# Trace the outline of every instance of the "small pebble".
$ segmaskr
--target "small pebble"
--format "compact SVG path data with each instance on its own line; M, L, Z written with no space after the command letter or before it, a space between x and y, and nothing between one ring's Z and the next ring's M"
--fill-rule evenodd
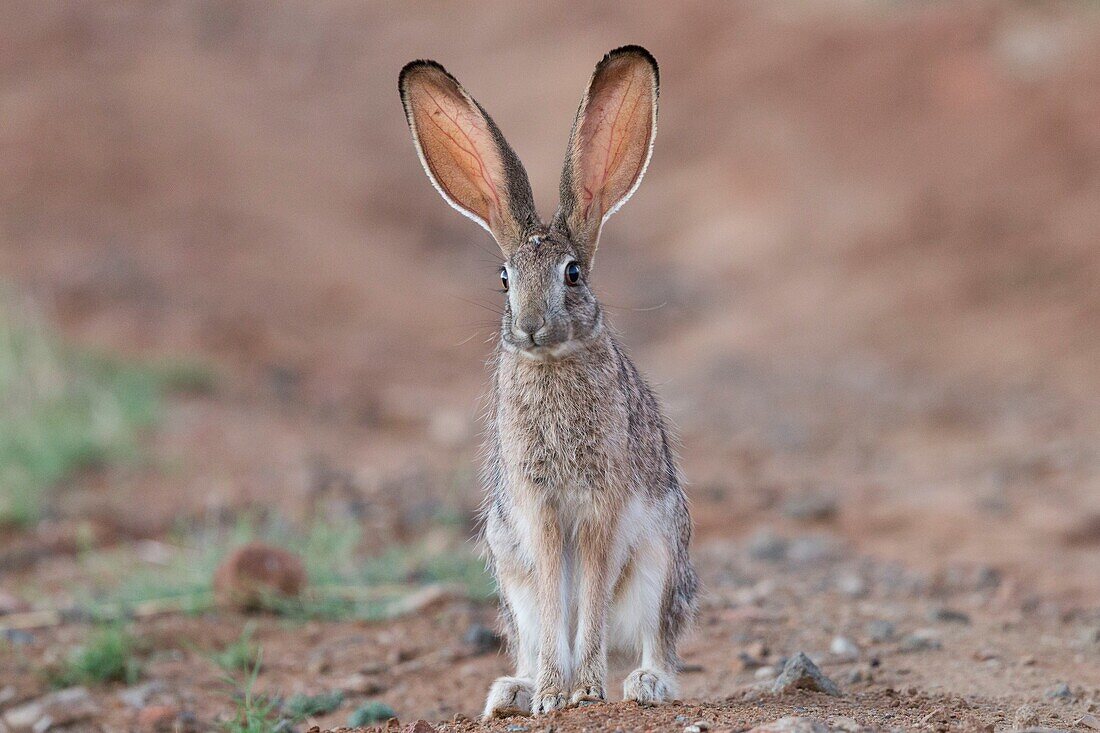
M497 651L501 647L502 639L492 628L480 623L472 623L464 635L464 642L474 655L483 655Z
M1019 707L1015 712L1013 720L1013 728L1021 730L1038 725L1039 721L1039 715L1033 706L1026 704Z
M769 665L758 668L754 673L754 677L761 680L770 679L775 679L777 672L775 667Z
M1049 699L1067 700L1073 698L1073 693L1068 684L1063 682L1054 686L1046 691L1045 696Z
M946 607L938 607L930 610L928 614L929 620L935 622L942 622L966 624L970 623L970 616L964 612Z
M529 730L528 726L517 724L509 724L505 729L510 733L523 733Z
M780 561L786 559L789 549L789 544L787 540L777 535L770 530L764 529L755 533L748 542L747 551L751 559L770 561Z
M785 516L795 519L809 521L821 521L833 518L837 512L837 503L834 497L824 493L812 492L792 497L784 504L782 512Z
M942 648L942 643L937 632L933 629L918 629L904 638L899 646L902 652L913 652L931 650L936 650Z
M1095 730L1100 730L1100 718L1090 713L1080 718L1077 722L1077 726L1086 727Z
M844 573L837 577L835 583L838 591L851 598L857 598L865 596L867 592L867 587L865 582L862 577L855 573Z
M852 661L857 660L860 654L860 649L851 639L841 636L835 636L830 645L830 653L843 660Z
M896 627L892 622L884 620L872 620L867 625L867 635L873 643L881 643L890 641L896 636Z
M24 630L18 629L4 629L3 636L8 642L14 646L19 646L28 645L34 643L35 639L34 635Z

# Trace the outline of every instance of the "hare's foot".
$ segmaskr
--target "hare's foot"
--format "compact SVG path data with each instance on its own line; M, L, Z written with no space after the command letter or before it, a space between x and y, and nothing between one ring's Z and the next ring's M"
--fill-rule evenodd
M633 671L626 679L624 683L624 700L633 700L644 705L653 705L663 703L672 699L675 693L675 684L673 678L667 673L652 668L640 668Z
M532 710L532 696L534 688L532 680L518 677L500 677L495 680L489 690L483 715L485 719L515 715L529 715Z
M566 695L561 688L555 687L546 687L537 690L534 694L531 707L531 712L536 715L546 714L566 707L567 701Z
M592 684L588 685L583 685L575 689L572 694L570 700L570 705L581 705L606 701L606 696L605 691L603 686L599 684Z

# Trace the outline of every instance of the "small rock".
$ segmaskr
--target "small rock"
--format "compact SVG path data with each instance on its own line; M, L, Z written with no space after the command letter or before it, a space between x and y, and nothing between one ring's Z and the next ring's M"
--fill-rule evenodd
M749 555L752 559L770 561L780 561L786 559L789 549L789 542L784 538L780 537L770 530L762 529L754 534L749 540L747 550Z
M835 583L838 591L851 598L859 598L865 596L867 592L867 587L865 582L861 576L851 572L842 574L836 578Z
M856 666L848 672L847 679L848 684L854 684L873 681L873 672L870 664Z
M272 597L297 598L306 586L307 576L304 564L298 556L281 548L259 542L252 542L234 550L224 559L215 572L214 583L215 598L220 606L248 611L262 609L266 601Z
M973 658L977 661L987 662L1001 658L1000 657L999 653L995 650L987 648L983 648L975 651Z
M816 563L839 558L840 554L839 548L835 540L816 536L798 537L791 543L787 554L790 560L797 563Z
M768 654L768 650L766 646L763 642L757 641L740 650L737 657L741 669L746 671L753 670L765 665Z
M900 650L904 652L914 652L932 650L936 650L942 648L942 643L937 632L933 629L918 629L904 638L901 642L900 646Z
M829 733L829 727L825 722L818 719L804 717L788 716L777 720L757 726L751 729L748 733Z
M928 614L929 620L933 622L944 622L966 624L970 623L970 616L964 612L946 607L937 607L930 610Z
M834 682L824 675L808 656L802 652L798 652L788 660L782 671L773 684L772 691L778 693L800 689L814 690L832 696L840 696L840 690Z
M142 709L138 714L137 722L140 729L150 731L170 731L174 728L174 724L179 712L178 708L172 705L154 705Z
M1072 699L1074 696L1072 691L1067 683L1063 682L1054 686L1046 691L1045 697L1049 699L1065 700Z
M1095 730L1100 730L1100 717L1090 713L1081 717L1076 724L1079 726L1089 728Z
M792 497L785 503L782 510L784 515L791 518L806 521L821 521L833 518L837 512L837 503L835 497L823 493L809 492Z
M4 715L4 721L13 731L36 730L45 730L52 726L60 726L86 719L99 713L99 708L85 687L73 687L51 693L9 710Z
M1100 626L1093 627L1082 629L1079 637L1082 644L1087 645L1100 644Z
M1015 712L1013 719L1013 727L1016 729L1023 729L1035 726L1039 723L1039 715L1033 706L1026 704L1019 706Z
M404 727L403 733L435 733L435 728L427 720L420 719Z
M892 622L884 620L872 620L867 625L867 636L872 642L881 643L890 641L896 636L896 630L895 626Z
M14 646L24 646L34 643L35 639L34 635L27 631L20 629L5 629L3 633L5 640Z
M474 655L482 655L494 652L500 649L502 642L501 636L488 626L478 623L474 623L469 626L464 636L464 642Z
M777 672L775 667L769 665L758 668L754 673L755 679L768 680L774 680L776 676Z
M164 685L161 681L153 680L145 683L125 688L117 693L118 699L130 708L139 709L145 707L150 698L155 694L163 690Z
M384 690L383 686L376 680L362 673L354 673L336 685L338 689L346 692L363 695L369 695L376 694Z
M509 724L505 729L510 733L523 733L529 730L527 726L519 724Z
M841 636L835 636L831 642L830 647L830 653L842 660L847 661L853 661L859 658L860 653L860 649L851 639Z

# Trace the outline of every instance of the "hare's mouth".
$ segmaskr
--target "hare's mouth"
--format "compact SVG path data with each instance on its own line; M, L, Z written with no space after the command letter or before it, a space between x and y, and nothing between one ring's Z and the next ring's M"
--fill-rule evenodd
M560 360L572 354L581 346L581 341L574 339L546 345L540 345L530 344L522 346L508 341L504 342L505 349L510 352L533 361L544 362Z

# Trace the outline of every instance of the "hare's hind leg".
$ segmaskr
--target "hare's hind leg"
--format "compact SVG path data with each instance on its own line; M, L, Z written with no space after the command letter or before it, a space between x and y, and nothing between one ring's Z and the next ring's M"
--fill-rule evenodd
M656 537L653 541L639 547L624 570L615 592L613 612L613 634L616 647L630 650L640 655L640 666L629 674L624 682L624 699L646 704L659 704L673 699L677 693L676 680L677 659L675 645L679 629L670 625L666 613L669 588L672 577L669 553L662 540Z
M485 718L500 717L512 715L527 715L531 713L538 653L538 612L534 587L531 579L520 572L509 569L497 573L503 599L502 610L506 634L516 665L516 675L497 678L490 687L483 714Z

